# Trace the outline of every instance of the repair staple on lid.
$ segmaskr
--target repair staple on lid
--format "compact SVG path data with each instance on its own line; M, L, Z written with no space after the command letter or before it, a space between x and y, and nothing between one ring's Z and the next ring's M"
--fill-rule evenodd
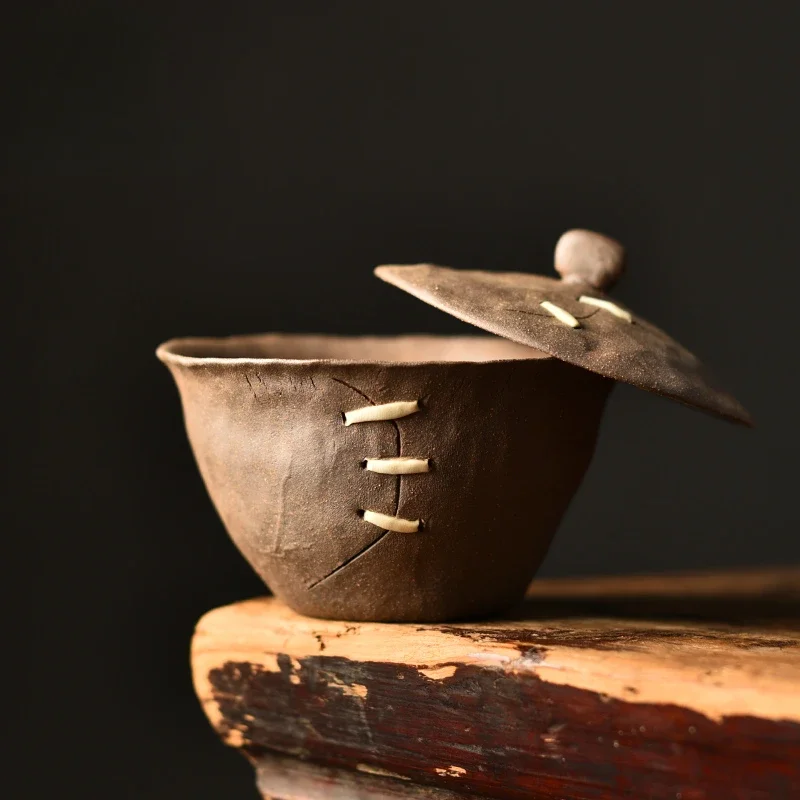
M579 299L579 302L597 307L607 311L613 314L619 318L623 319L629 323L633 323L633 317L631 313L610 301L595 297L582 295Z
M526 273L454 269L428 264L379 266L374 273L380 278L463 321L566 362L614 380L624 382L741 424L752 425L751 416L734 397L719 386L698 359L664 332L637 315L636 319L622 304L608 300L601 294L621 275L625 251L611 239L586 231L570 231L561 238L557 267L564 280ZM564 324L553 324L553 318Z
M560 322L572 328L580 328L580 322L571 314L562 308L549 301L546 300L540 303L540 307L544 308L547 311Z

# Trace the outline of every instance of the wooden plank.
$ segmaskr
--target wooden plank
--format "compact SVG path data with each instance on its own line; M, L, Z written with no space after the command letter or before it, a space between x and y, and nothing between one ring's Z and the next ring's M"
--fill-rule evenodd
M572 578L538 579L532 583L527 593L528 597L549 600L558 598L574 600L582 598L609 600L624 597L670 598L687 596L692 598L713 597L727 601L743 598L759 601L784 598L797 601L800 597L800 567L775 567L768 569L743 569L720 572L689 572L618 576L613 575Z
M263 797L272 800L478 800L478 796L432 787L423 787L398 776L383 773L378 769L357 763L355 771L333 768L300 759L263 751L252 760L256 769L256 784Z
M465 794L499 798L639 798L693 800L800 797L800 627L797 622L800 570L782 570L729 579L677 576L682 592L653 579L608 580L590 591L585 586L541 582L520 610L503 621L441 625L394 625L313 620L296 615L272 598L256 599L210 612L199 622L193 645L195 686L210 720L225 741L257 759L279 752L336 770L369 770L391 780ZM621 600L623 608L645 603L652 616L610 612ZM747 606L760 622L735 623ZM685 618L694 599L704 621ZM725 619L724 608L732 608L734 619Z

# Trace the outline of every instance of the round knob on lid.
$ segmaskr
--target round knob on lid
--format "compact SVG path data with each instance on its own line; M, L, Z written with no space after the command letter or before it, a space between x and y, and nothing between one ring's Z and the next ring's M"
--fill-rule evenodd
M619 242L609 237L589 230L573 229L564 233L558 241L555 250L555 268L564 282L587 284L597 290L607 291L616 283L625 270L625 249Z

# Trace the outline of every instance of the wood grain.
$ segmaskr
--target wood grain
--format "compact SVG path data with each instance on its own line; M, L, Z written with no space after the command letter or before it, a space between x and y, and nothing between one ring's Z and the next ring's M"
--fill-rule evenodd
M259 782L295 766L264 767L278 753L307 761L309 770L327 769L349 781L355 773L376 776L401 798L407 784L475 796L503 798L634 798L710 800L714 798L788 798L800 795L800 632L797 613L800 569L724 576L674 576L683 589L676 591L671 578L597 579L593 582L539 582L522 608L502 621L441 625L359 624L301 618L272 598L256 599L212 611L199 622L193 645L194 680L206 713L224 740L261 764ZM699 609L698 619L690 618L693 604Z
M380 770L359 763L354 770L333 768L296 758L265 752L253 758L256 769L256 784L264 797L279 800L410 800L479 800L479 796L465 794L435 787L421 786L395 776L383 774Z

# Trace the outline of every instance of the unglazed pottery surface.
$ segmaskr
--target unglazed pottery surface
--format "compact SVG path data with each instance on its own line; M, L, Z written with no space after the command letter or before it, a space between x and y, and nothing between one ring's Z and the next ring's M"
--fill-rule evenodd
M527 274L455 270L430 264L382 266L376 269L378 277L459 318L501 337L360 337L266 335L216 339L173 339L157 352L171 370L181 394L189 438L207 488L231 537L260 576L295 610L313 616L355 620L432 622L489 615L521 599L592 457L603 407L614 381L626 382L735 422L752 424L746 409L712 381L699 361L662 331L604 294L625 271L625 250L616 240L590 231L572 229L559 238L554 265L562 280Z
M602 409L613 382L520 345L493 337L400 337L391 339L268 335L217 340L175 340L159 348L159 355L173 373L181 394L188 433L201 473L222 520L240 550L273 591L297 611L314 616L359 620L432 621L488 615L519 600L547 549L554 532L591 459ZM348 411L399 403L417 403L419 409L400 418L346 423ZM384 474L367 469L369 460L388 460L400 457L426 462L428 470L406 474ZM414 532L379 527L380 516L420 523Z
M534 347L571 364L670 398L736 422L751 424L748 413L735 398L718 386L700 361L668 335L617 301L611 301L600 290L578 280L559 280L532 274L458 270L427 264L397 266L389 265L376 268L378 277L467 322L516 342ZM577 328L565 324L544 307L542 303L550 303L565 311L578 322ZM629 319L619 316L609 309L623 310ZM599 299L602 305L591 304Z

